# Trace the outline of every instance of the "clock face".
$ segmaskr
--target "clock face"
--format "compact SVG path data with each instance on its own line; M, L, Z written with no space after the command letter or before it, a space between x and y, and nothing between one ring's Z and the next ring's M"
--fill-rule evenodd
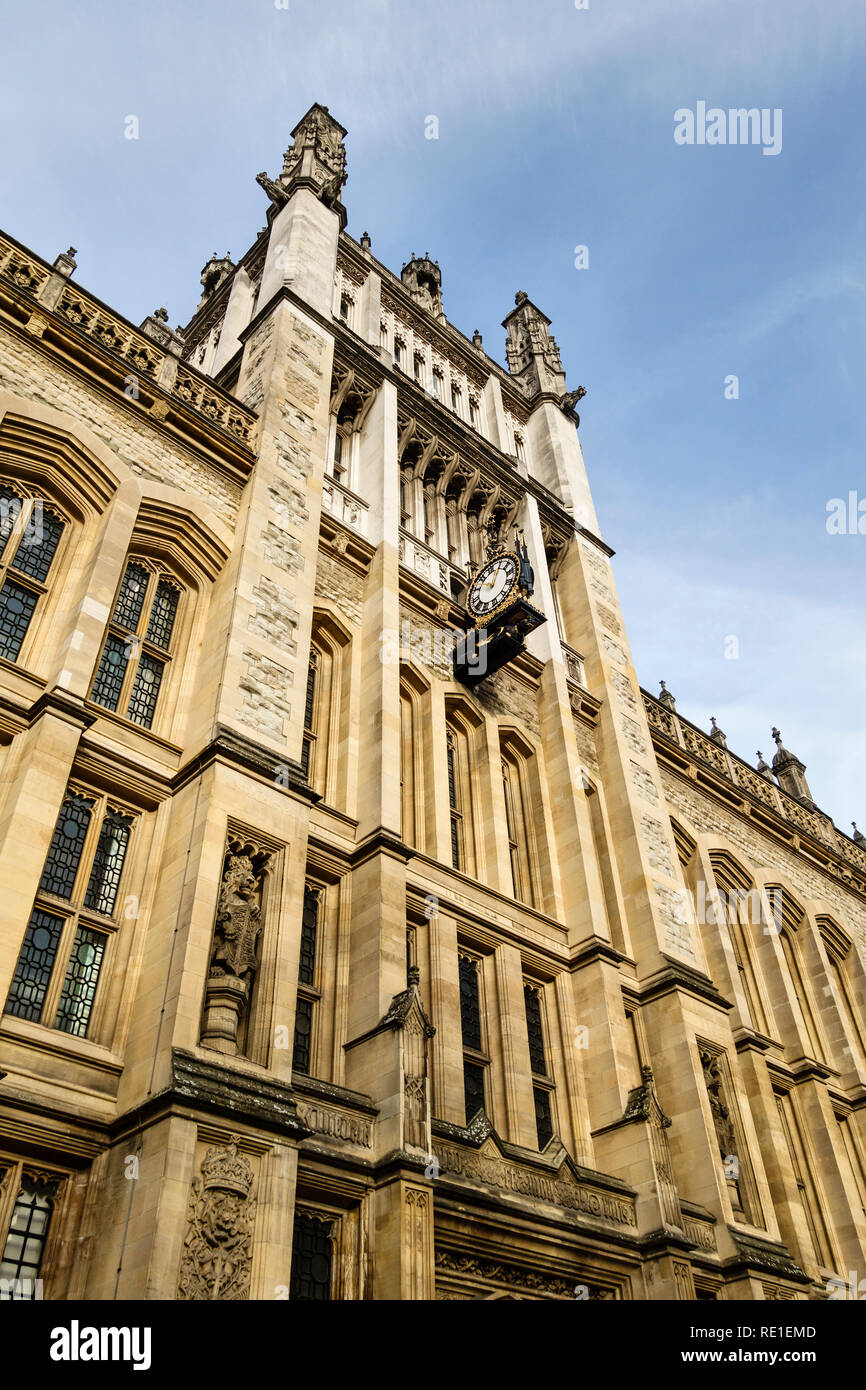
M504 554L493 559L483 566L471 584L467 600L469 611L477 617L482 617L496 610L508 596L515 586L518 576L518 561L514 555Z

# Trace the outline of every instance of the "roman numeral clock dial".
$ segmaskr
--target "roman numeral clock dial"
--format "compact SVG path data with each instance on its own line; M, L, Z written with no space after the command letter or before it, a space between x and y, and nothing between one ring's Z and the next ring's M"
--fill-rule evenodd
M502 605L515 589L519 574L518 558L508 553L494 559L485 564L474 579L469 591L467 606L474 617L487 616Z

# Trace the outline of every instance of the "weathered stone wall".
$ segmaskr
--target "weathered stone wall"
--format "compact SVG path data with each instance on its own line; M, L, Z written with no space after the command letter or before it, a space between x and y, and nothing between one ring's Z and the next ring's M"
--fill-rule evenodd
M316 596L327 599L339 608L350 623L359 625L361 621L363 598L363 577L336 556L320 551L317 564L315 591Z
M804 898L823 899L834 908L856 936L862 953L866 958L866 904L835 881L810 865L800 856L771 839L705 794L694 784L689 784L662 768L661 774L669 810L675 816L680 811L700 833L722 835L742 850L746 865L768 871L778 870Z
M188 491L206 503L228 524L233 526L236 520L241 493L240 485L179 444L169 443L164 433L151 424L144 409L137 408L133 402L125 409L59 366L34 344L30 351L15 338L4 334L0 340L0 387L21 396L67 412L76 420L90 428L136 476Z

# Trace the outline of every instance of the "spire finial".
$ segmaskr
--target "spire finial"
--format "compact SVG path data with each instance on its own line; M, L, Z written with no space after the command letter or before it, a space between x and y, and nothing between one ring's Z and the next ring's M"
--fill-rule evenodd
M726 748L726 735L717 725L715 717L711 716L710 718L712 726L710 736L712 740Z
M866 846L866 837L862 832L858 830L856 823L852 821L853 839L855 843L861 846Z
M675 712L675 698L670 691L666 688L666 684L664 680L660 680L660 692L657 698L659 702L671 711Z

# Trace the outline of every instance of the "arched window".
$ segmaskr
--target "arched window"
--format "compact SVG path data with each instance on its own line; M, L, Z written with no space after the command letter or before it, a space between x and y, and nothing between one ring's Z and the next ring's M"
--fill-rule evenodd
M0 1163L0 1175L9 1191L17 1192L0 1254L0 1280L5 1290L12 1289L4 1296L20 1301L29 1301L43 1297L39 1282L53 1213L62 1183L62 1176L13 1162L11 1173L6 1163Z
M468 780L458 734L454 730L448 729L446 739L449 801L451 854L453 867L459 870L468 871L466 842L467 836L467 820L465 812L466 795L464 785Z
M837 1064L843 1071L852 1066L863 1076L866 1072L866 1042L854 993L853 975L859 968L851 942L842 930L830 918L822 917L817 919L817 924L825 950L832 981L835 986L833 993L845 1037L845 1049L849 1055L837 1058Z
M348 292L344 291L341 295L340 303L339 316L347 326L351 327L354 314L354 301L352 297Z
M510 734L500 739L501 773L505 810L512 888L515 899L534 907L538 902L538 890L535 833L528 810L532 800L529 785L528 760L529 755L523 744Z
M346 759L344 755L348 735L349 675L348 662L344 659L350 642L349 634L329 614L317 612L313 619L312 637L304 698L304 719L302 739L301 762L308 782L329 805L342 805L345 798Z
M11 662L17 661L38 605L47 591L47 583L67 524L60 513L41 499L28 496L6 482L0 485L0 656Z
M400 693L401 709L401 815L402 837L405 843L423 850L426 846L424 803L430 772L428 764L428 748L429 712L425 703L430 687L407 665L401 669Z
M120 712L131 722L148 729L152 728L161 690L164 685L174 649L178 615L183 589L170 573L151 561L135 557L128 562L112 614L106 639L90 694L93 702L109 710Z
M742 1024L756 1031L768 1033L768 1025L756 958L755 934L763 931L765 924L761 896L750 877L729 854L711 851L710 856L721 915L728 928L728 934L741 988Z
M813 1057L822 1062L826 1062L826 1055L811 989L802 965L798 935L804 920L804 911L792 898L788 892L778 885L768 885L766 891L773 905L776 929L790 982L789 997L801 1013L806 1036L799 1043L806 1043Z
M480 872L478 832L476 826L477 807L475 803L476 790L473 763L473 753L476 734L481 727L482 721L473 708L458 697L446 697L446 731L445 752L449 817L449 853L452 866L464 874L473 875Z

